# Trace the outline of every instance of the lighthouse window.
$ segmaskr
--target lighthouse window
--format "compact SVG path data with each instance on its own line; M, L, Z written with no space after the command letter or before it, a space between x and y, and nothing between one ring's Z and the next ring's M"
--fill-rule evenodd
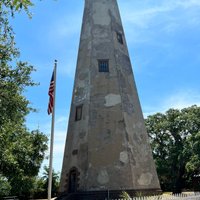
M83 105L80 105L76 107L75 121L77 121L81 120L82 116L82 109Z
M109 60L98 60L99 72L109 72Z
M123 37L121 33L117 32L117 39L120 44L123 44Z

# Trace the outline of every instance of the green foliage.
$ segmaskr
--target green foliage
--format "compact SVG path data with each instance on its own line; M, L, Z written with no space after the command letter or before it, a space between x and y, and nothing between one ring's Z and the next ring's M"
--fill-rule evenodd
M180 192L184 187L191 188L192 186L192 180L193 176L200 173L200 107L194 106L180 110L176 109L172 109L168 110L165 114L158 113L154 115L150 116L146 120L146 125L150 139L151 144L154 158L156 163L158 175L160 180L161 186L164 191L171 190L175 193Z
M129 195L126 191L123 191L121 195L120 194L120 198L123 198L125 200L130 200L131 199Z
M59 173L56 173L53 169L52 171L52 196L55 196L57 194L59 185ZM48 182L49 178L48 177L49 173L49 169L46 165L44 168L44 172L42 178L44 182L44 188L47 195L48 187Z
M0 173L4 175L8 180L12 187L11 193L17 195L25 193L29 193L30 189L31 189L34 182L33 181L34 176L37 176L40 167L45 155L44 154L47 149L47 137L43 134L38 131L38 130L30 132L26 131L27 130L22 127L16 131L15 126L14 129L11 129L5 132L7 133L1 132L0 134L1 138L0 143Z
M34 4L33 5L32 1L28 0L1 0L0 3L0 8L5 10L9 12L10 12L13 17L15 12L19 12L23 10L30 16L29 7L33 6Z
M44 169L43 176L39 178L38 177L35 183L34 196L34 198L46 198L48 194L48 182L49 168L45 166L44 165ZM53 197L57 196L59 184L59 173L56 173L53 169L52 174L52 192L51 196Z
M14 33L12 28L9 24L9 18L10 14L14 15L14 12L24 10L28 13L28 7L32 5L31 1L25 0L2 0L0 3L0 176L1 186L8 189L2 189L2 191L6 191L5 195L11 194L12 195L24 195L28 196L30 194L40 167L45 155L45 151L47 150L47 137L42 133L37 130L30 132L27 128L25 122L25 116L35 109L30 108L30 103L24 95L24 92L27 87L36 85L31 78L31 74L34 70L34 68L26 62L20 61L20 52L15 46Z
M10 195L9 194L11 190L11 187L9 182L8 182L7 178L3 177L0 173L0 198L4 196Z

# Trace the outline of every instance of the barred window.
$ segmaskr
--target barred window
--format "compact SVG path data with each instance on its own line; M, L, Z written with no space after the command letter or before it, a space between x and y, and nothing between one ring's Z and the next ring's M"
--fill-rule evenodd
M109 60L104 60L106 59L102 60L98 60L99 72L109 72Z

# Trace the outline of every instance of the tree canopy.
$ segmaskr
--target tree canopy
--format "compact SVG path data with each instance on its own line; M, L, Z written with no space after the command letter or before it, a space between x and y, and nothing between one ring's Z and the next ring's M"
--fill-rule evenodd
M42 199L46 198L48 194L48 190L49 168L46 166L44 166L44 170L42 175L41 177L37 177L35 182L35 186L33 196L36 199ZM52 188L51 195L52 197L56 197L58 193L59 181L59 173L56 173L53 169L52 171Z
M146 125L147 129L149 135L154 157L156 163L158 175L160 180L161 186L163 190L173 191L175 193L179 193L184 188L193 188L192 181L194 176L200 174L200 107L194 105L194 106L182 109L183 110L173 109L169 109L165 114L159 113L147 117L146 121Z
M35 5L31 2L33 1L27 0L1 0L0 3L1 10L3 9L7 11L11 12L12 16L13 16L15 12L19 12L23 10L25 10L27 14L31 14L29 12L29 7Z
M10 25L9 20L9 15L13 16L14 12L24 9L28 14L28 7L32 5L31 1L27 0L2 0L0 3L0 183L1 185L0 196L11 194L18 195L29 194L33 185L35 176L37 175L42 162L45 156L45 152L47 149L47 136L40 132L39 130L29 131L26 124L26 116L35 109L30 107L30 103L24 94L25 88L36 85L31 78L31 74L34 70L33 66L25 62L20 60L20 51L16 47L13 29Z

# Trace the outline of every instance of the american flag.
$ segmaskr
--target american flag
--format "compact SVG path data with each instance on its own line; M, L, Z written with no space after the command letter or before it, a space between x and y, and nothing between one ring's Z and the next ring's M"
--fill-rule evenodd
M48 115L52 113L54 104L54 89L55 85L54 78L54 72L53 72L50 84L48 93L49 97L48 110Z

